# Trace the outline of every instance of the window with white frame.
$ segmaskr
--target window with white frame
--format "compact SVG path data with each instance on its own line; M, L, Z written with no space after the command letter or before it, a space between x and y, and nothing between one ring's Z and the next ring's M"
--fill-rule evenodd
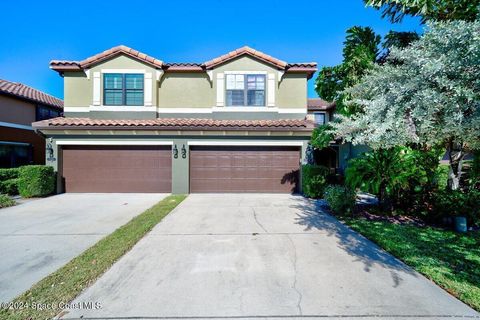
M265 106L265 75L253 74L226 74L226 106Z
M324 112L317 112L315 113L314 114L314 122L317 126L324 125L326 123L326 119L325 114Z
M104 88L103 92L104 96L104 105L111 106L119 106L123 105L132 106L139 106L144 105L144 74L136 74L106 73L104 76Z

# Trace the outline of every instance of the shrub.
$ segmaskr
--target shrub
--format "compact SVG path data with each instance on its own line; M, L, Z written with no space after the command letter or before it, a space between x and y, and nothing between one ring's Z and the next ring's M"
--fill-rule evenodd
M352 214L355 204L356 195L354 190L345 186L335 185L330 185L325 188L324 197L327 203L330 207L332 211L336 214L344 215L345 214Z
M14 179L18 178L19 174L19 168L9 168L5 169L0 169L0 182L7 180Z
M11 179L3 181L0 181L0 193L2 193L10 195L18 195L18 178L14 178L16 179Z
M48 166L38 165L32 165L20 167L19 173L18 188L19 192L22 197L39 197L46 196L53 193L55 189L55 175L52 167Z
M15 201L8 196L3 194L0 194L0 208L3 208L13 206L15 203Z
M467 218L469 224L478 224L480 221L480 208L478 205L480 202L480 191L475 190L471 190L467 192L463 192L460 190L443 190L437 192L434 197L434 213L433 217L439 220L445 217L463 216Z
M326 167L318 165L311 165L307 164L302 166L302 186L303 192L307 197L314 198L319 198L323 197L324 189L327 183L327 177L329 173L329 169Z

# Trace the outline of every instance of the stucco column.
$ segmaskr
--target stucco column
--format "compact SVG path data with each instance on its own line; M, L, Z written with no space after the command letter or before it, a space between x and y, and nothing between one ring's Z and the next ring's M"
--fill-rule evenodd
M189 194L189 148L186 139L174 139L172 149L172 194ZM178 152L176 156L175 146Z

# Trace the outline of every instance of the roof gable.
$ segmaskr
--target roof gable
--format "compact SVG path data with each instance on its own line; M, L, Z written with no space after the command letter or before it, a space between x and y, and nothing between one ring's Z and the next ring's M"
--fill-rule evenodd
M246 55L250 56L275 67L279 69L285 69L287 65L286 62L275 58L262 52L253 49L245 45L244 47L234 50L226 54L208 61L204 63L204 64L207 69L211 69L219 65L241 56Z
M75 61L53 60L50 62L50 66L53 70L60 71L70 71L81 70L89 68L94 65L98 64L104 61L109 60L116 57L120 55L124 55L157 68L161 68L163 64L162 61L152 57L133 49L123 45L112 48L90 57L81 61Z

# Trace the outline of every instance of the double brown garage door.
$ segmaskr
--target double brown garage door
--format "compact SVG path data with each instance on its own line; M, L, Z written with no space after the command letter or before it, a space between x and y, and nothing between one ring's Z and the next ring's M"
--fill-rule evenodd
M300 152L298 147L265 147L192 147L190 151L190 192L195 193L220 192L291 193L296 191L299 171Z
M172 155L171 146L66 146L63 149L62 173L66 192L172 192ZM290 193L296 191L298 179L300 152L298 147L192 147L190 151L190 192L194 193L257 192ZM180 172L176 174L188 174Z
M172 163L170 146L65 146L63 150L63 175L66 192L91 192L95 193L102 192L114 192L164 193L171 193Z

